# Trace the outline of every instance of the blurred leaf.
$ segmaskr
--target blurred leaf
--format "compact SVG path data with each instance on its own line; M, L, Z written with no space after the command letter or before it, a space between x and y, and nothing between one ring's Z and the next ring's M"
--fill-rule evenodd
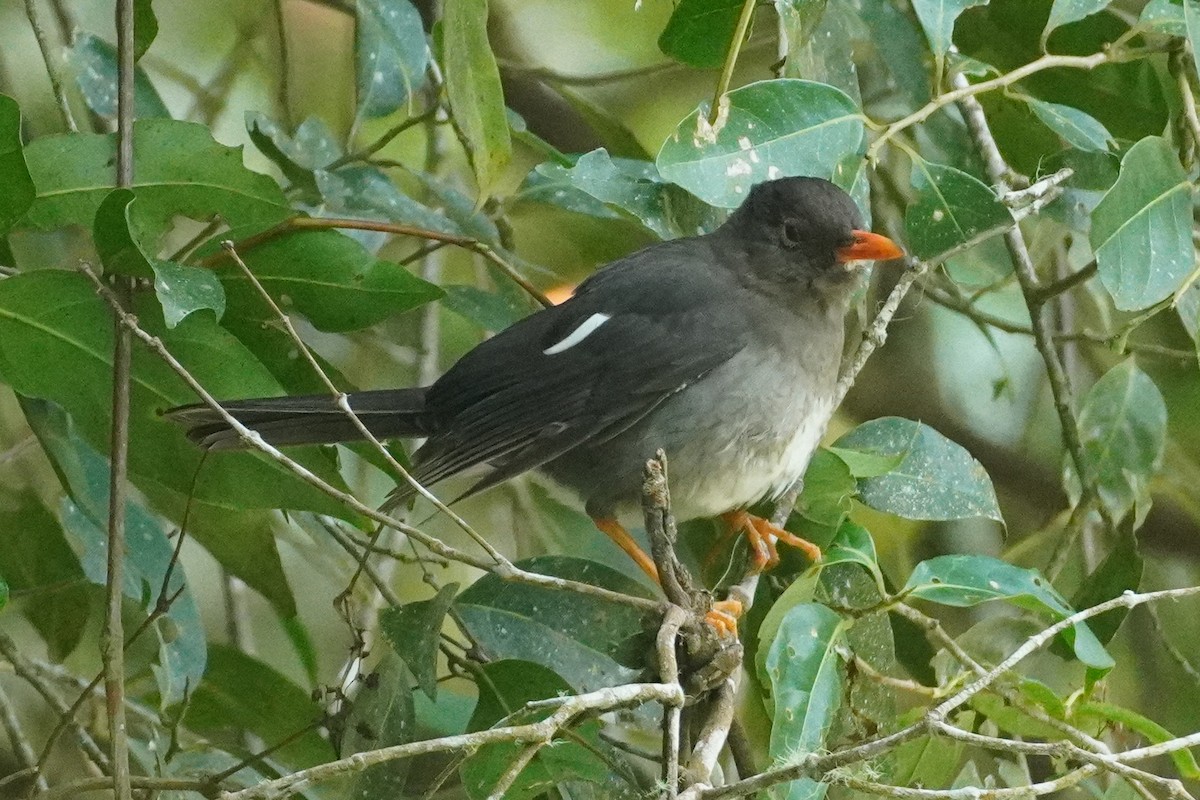
M315 176L318 189L325 202L326 209L342 216L402 223L442 233L462 235L465 231L443 213L430 208L408 196L384 173L375 166L346 166L334 172L318 171Z
M1076 608L1090 608L1118 597L1127 591L1138 591L1141 585L1144 568L1144 560L1138 551L1134 534L1132 517L1126 517L1121 523L1115 544L1106 557L1084 581L1072 598L1072 606ZM1089 625L1102 644L1108 644L1116 634L1128 613L1127 608L1117 608L1089 620Z
M96 294L90 282L80 274L57 270L41 270L0 280L0 379L22 395L54 401L69 413L83 438L94 448L108 449L111 405L112 317L107 305ZM192 482L202 454L177 427L162 420L160 411L195 400L192 391L156 356L142 348L133 349L130 437L138 446L130 449L129 472L138 485L168 487L184 495L194 492L198 499L231 508L294 508L353 518L342 506L278 466L245 453L228 453L212 459ZM142 326L159 337L196 378L218 396L279 394L279 385L248 352L209 315L191 315L173 329L165 329L153 298L145 298L134 307ZM334 485L344 486L329 456L311 448L294 450L292 456Z
M859 479L858 484L860 498L868 506L909 519L942 520L981 517L1003 522L991 481L983 467L963 448L924 424L896 417L885 417L863 423L836 442L840 449L885 456L903 456L898 466L880 477Z
M368 117L381 117L393 113L409 102L426 85L429 51L420 14L408 0L356 0L357 18L355 47L359 114Z
M322 718L322 710L306 691L266 664L229 646L214 643L210 648L208 669L199 685L195 687L183 718L184 724L198 733L235 750L242 750L243 732L248 732L271 744L287 742L272 754L275 758L293 768L301 768L329 761L334 755L330 746L319 734L315 726Z
M436 700L438 647L445 616L453 601L458 588L457 582L441 586L434 598L385 609L380 616L380 626L396 653L406 664L415 677L422 691L432 700Z
M926 560L916 566L902 592L907 596L951 606L970 606L996 599L1008 600L1021 607L1049 613L1058 621L1075 612L1056 589L1035 570L1018 568L993 557L974 555L945 555ZM1114 662L1085 623L1078 623L1062 633L1065 642L1073 648L1076 658L1089 667L1104 670L1112 669Z
M1049 18L1043 31L1041 39L1042 48L1044 49L1051 33L1060 26L1081 20L1106 8L1112 0L1054 0L1050 12Z
M531 723L554 713L554 706L525 710L527 702L577 694L576 690L554 672L537 663L508 659L482 664L481 670L486 679L479 682L479 699L467 728L469 733L502 726ZM524 800L538 796L564 781L579 779L604 782L610 767L596 754L607 749L599 738L600 723L593 718L572 727L572 735L542 748L503 797L513 800ZM479 800L489 797L496 783L527 745L523 742L485 745L466 760L461 767L461 775L468 797Z
M796 49L811 40L818 24L822 18L827 6L827 0L774 0L775 9L779 17L782 28L786 33L788 49L788 60L791 60Z
M1163 35L1185 37L1189 34L1183 15L1182 3L1169 0L1151 0L1142 9L1138 22L1137 28Z
M221 283L211 270L155 259L151 263L154 275L155 293L161 303L165 322L168 328L173 328L187 316L197 310L208 309L213 311L217 320L223 316L225 308L225 296Z
M808 603L792 607L784 617L766 655L762 679L771 694L772 723L769 752L775 763L787 763L803 755L823 750L842 700L846 676L843 661L837 651L844 643L849 620L822 605ZM772 797L781 798L819 800L824 794L826 786L806 777L772 789Z
M922 786L930 789L945 788L959 770L965 747L965 743L929 735L925 735L899 745L894 751L895 762L891 779L897 786Z
M473 286L455 285L442 285L445 294L441 301L444 306L488 331L497 332L503 330L527 315L527 309L519 308L505 296L498 293L486 291Z
M152 44L158 33L158 21L152 7L152 0L134 0L134 57L135 61L140 59Z
M435 213L443 215L453 223L462 234L497 247L501 246L501 235L496 223L489 217L486 209L478 208L474 200L457 189L448 180L421 170L411 170L407 173L419 181L428 194L435 200Z
M972 176L952 167L927 162L914 157L910 183L917 192L917 200L907 208L905 219L905 228L912 253L920 259L929 260L981 239L991 232L1008 228L1013 224L1011 213L990 188Z
M1070 106L1042 101L1031 97L1023 97L1023 99L1038 118L1071 146L1087 151L1107 151L1113 140L1111 134L1094 118L1082 111Z
M446 92L453 116L466 141L481 197L490 194L495 183L511 156L511 141L498 68L487 36L488 0L446 0L443 7L442 22Z
M138 199L135 212L144 240L153 240L172 225L176 215L204 221L218 215L232 227L266 228L294 215L277 184L269 177L247 170L242 164L242 149L226 147L216 142L207 127L190 123L154 119L134 122L134 156L137 167L132 191ZM26 159L38 193L26 217L27 224L46 230L72 225L91 226L100 205L111 190L116 153L116 135L68 134L39 137L25 148Z
M1191 238L1192 222L1192 187L1173 150L1161 137L1146 137L1133 146L1122 158L1119 178L1094 210L1090 239L1097 258L1101 280L1111 294L1118 309L1133 310L1144 308L1168 296L1193 269L1194 249Z
M306 316L318 330L338 332L363 329L398 313L416 308L442 296L439 288L419 278L397 264L376 259L352 239L332 230L301 230L279 236L241 253L243 260L262 285L286 311L293 308ZM274 320L274 314L237 266L224 261L215 271L224 287L230 313L258 320Z
M99 116L114 119L117 115L117 52L115 47L102 39L87 33L77 33L73 47L68 52L68 59L75 76L76 83L89 109ZM138 119L169 118L170 114L151 80L141 67L136 67L134 77L134 98L135 114ZM143 0L143 4L148 7L150 3Z
M0 528L4 533L0 538L0 573L7 588L17 593L20 600L18 606L45 642L51 658L60 662L75 649L83 634L89 614L89 596L80 564L67 542L58 520L30 490L26 489L15 495L7 493L0 495Z
M787 41L786 60L780 77L807 79L837 87L861 107L862 100L856 60L864 46L875 45L865 30L856 5L844 0L776 0L776 8L780 15L781 30L786 31Z
M939 74L946 54L953 45L953 36L955 23L959 16L966 9L985 4L988 0L914 0L912 6L923 28L938 65Z
M352 702L339 752L343 755L409 743L417 734L414 702L407 671L394 653L387 653L374 670L361 681ZM395 759L369 767L355 778L347 797L372 798L403 797L413 759Z
M834 179L845 169L848 158L863 151L863 117L850 97L832 86L794 79L778 79L749 84L727 93L728 113L714 126L708 123L704 106L685 118L663 145L656 159L660 173L710 204L730 208L740 205L751 185L768 179L804 175Z
M1193 341L1198 357L1200 357L1200 283L1195 283L1179 296L1176 305L1176 310L1183 326Z
M0 93L0 184L5 188L0 194L0 237L27 212L35 197L35 187L26 165L25 157L22 151L20 110L16 100Z
M567 85L560 85L555 87L560 96L578 113L601 140L605 149L615 157L634 159L642 161L652 161L653 157L642 145L620 117L594 101L587 95Z
M658 46L663 53L682 63L699 68L716 68L721 66L729 49L745 0L679 0L666 26L658 40Z
M1134 359L1130 358L1110 370L1093 385L1083 400L1079 416L1079 428L1085 456L1103 502L1117 519L1136 509L1139 522L1149 509L1149 480L1162 464L1167 428L1167 409L1161 394L1153 381L1138 368ZM1080 494L1079 480L1068 457L1065 467L1065 485L1073 502L1078 502Z
M285 178L306 197L315 201L319 194L313 172L325 167L342 155L342 149L325 124L317 117L308 117L297 128L294 135L289 135L280 124L259 112L246 112L246 128L251 140L257 149L281 170Z
M488 573L459 595L454 605L472 637L491 658L515 658L542 664L585 692L627 680L632 673L617 662L631 637L641 632L646 617L638 610L587 595L506 581ZM648 597L647 590L637 582L606 566L566 556L541 556L517 564L527 570L588 583L639 597Z
M1078 705L1076 712L1079 716L1097 717L1115 725L1132 730L1144 737L1152 744L1160 744L1178 738L1174 733L1139 713L1112 703L1088 701ZM1171 751L1170 755L1181 777L1190 781L1200 780L1200 766L1188 748Z
M105 198L97 210L93 230L93 239L105 272L134 277L148 278L152 273L150 262L154 245L146 233L141 229L131 210L136 196L128 189L116 188ZM150 247L151 253L144 252L143 247Z
M1200 62L1196 61L1200 53L1200 10L1194 6L1192 0L1181 0L1182 12L1188 48L1192 56L1192 65L1193 71L1200 70Z

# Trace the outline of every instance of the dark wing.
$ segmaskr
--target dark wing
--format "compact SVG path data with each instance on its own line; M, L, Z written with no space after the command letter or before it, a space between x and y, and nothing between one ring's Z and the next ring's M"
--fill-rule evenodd
M436 417L438 431L416 455L418 479L430 484L484 462L496 470L470 489L471 494L542 464L583 443L601 441L627 428L668 397L741 351L749 337L746 323L726 303L734 287L732 273L713 264L715 255L706 237L658 244L606 267L580 286L575 296L564 304L529 317L472 350L428 390L426 409Z

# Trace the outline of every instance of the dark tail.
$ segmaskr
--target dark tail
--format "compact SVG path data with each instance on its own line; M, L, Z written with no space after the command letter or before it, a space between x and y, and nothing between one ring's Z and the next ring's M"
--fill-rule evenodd
M364 437L331 395L314 395L222 401L222 406L235 418L274 445L324 444L360 440ZM422 437L436 433L433 415L425 409L426 387L357 392L348 394L349 404L366 428L377 438ZM241 449L247 445L219 414L203 403L172 408L164 413L166 417L184 426L190 440L208 449Z

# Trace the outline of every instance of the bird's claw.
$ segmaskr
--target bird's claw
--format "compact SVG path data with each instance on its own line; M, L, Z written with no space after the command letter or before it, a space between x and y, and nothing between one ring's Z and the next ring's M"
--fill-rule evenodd
M738 600L727 600L714 602L711 609L706 613L704 618L706 623L715 630L718 636L736 638L738 634L737 621L743 610L743 606Z

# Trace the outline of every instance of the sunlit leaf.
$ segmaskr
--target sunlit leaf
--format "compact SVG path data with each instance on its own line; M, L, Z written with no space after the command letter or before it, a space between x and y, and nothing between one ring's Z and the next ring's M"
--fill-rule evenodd
M1174 152L1163 138L1147 137L1131 147L1122 160L1119 178L1094 210L1090 240L1096 255L1101 279L1119 309L1130 310L1143 308L1168 296L1194 268L1194 250L1192 239L1192 187Z
M686 117L662 146L656 162L661 174L711 204L729 208L740 205L752 185L768 179L804 175L835 180L847 167L847 159L863 151L863 117L854 102L841 91L828 85L793 79L778 79L749 84L726 94L727 111L723 110L714 126L709 124L705 106Z

